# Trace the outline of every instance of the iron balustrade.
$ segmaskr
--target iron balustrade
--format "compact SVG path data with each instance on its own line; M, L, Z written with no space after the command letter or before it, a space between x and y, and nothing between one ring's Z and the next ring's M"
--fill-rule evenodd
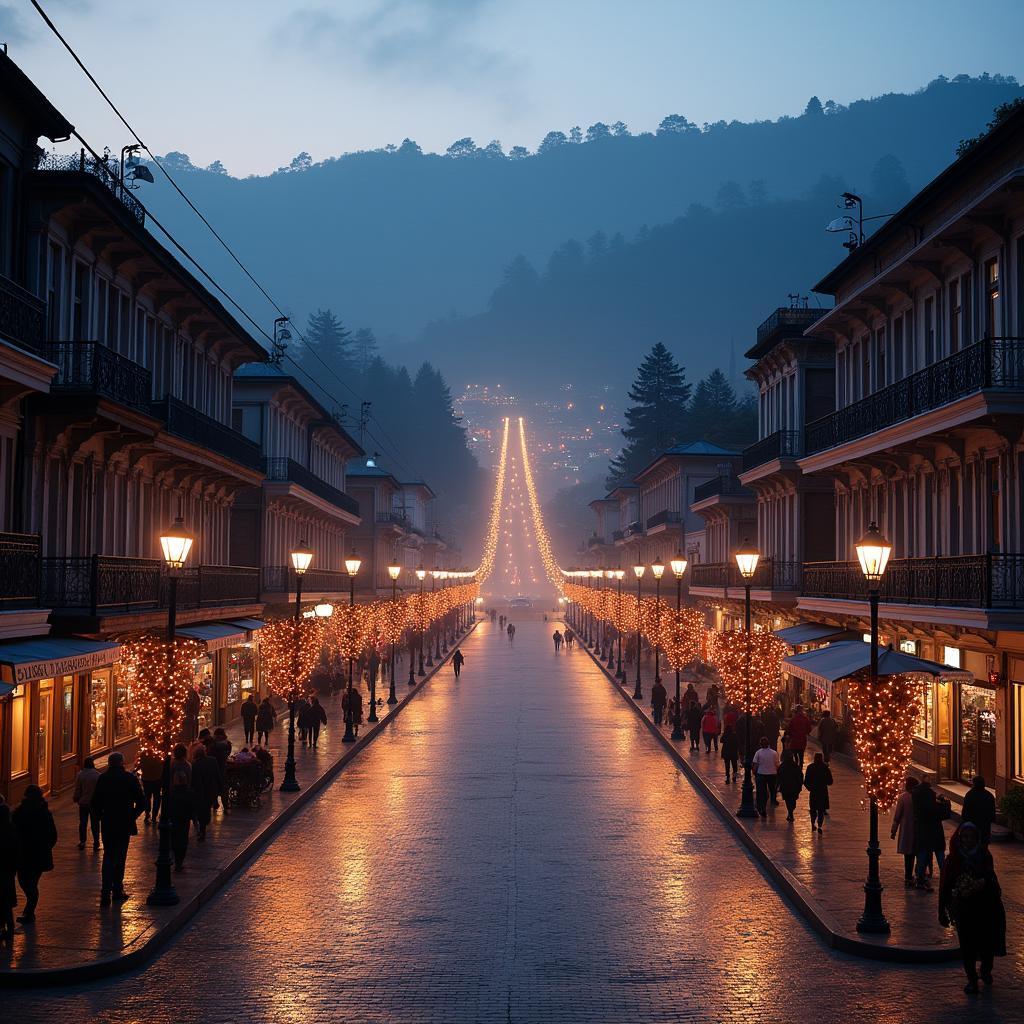
M311 471L291 458L277 457L264 458L264 471L268 480L293 482L342 510L355 515L359 514L358 502L347 494L323 480Z
M1019 389L1024 387L1024 338L985 338L984 339L858 401L806 426L804 452L810 455L868 435L887 427L980 391L990 389Z
M1024 608L1024 554L990 554L906 558L890 560L880 586L880 597L883 602L898 604L984 608ZM868 592L859 561L835 561L804 564L803 596L816 598L867 601Z
M651 529L657 526L663 525L678 524L682 522L682 515L679 511L671 510L661 510L647 519L647 529Z
M151 414L164 421L167 431L176 436L200 445L248 468L262 472L262 458L259 446L239 432L212 418L168 394L164 399L150 403Z
M802 449L800 432L795 430L779 430L756 442L742 452L742 468L744 472L765 464L775 459L794 458L802 456Z
M758 563L754 574L748 584L755 590L784 591L798 591L801 587L802 567L800 562L762 558ZM740 574L735 562L695 564L690 567L690 587L733 588L743 588L748 582Z
M258 603L260 599L261 574L258 567L219 565L200 565L193 568L181 570L179 574L178 591L178 605L184 608L195 608L239 603L243 604ZM161 578L160 607L167 607L168 578L165 573Z
M58 365L58 371L51 383L51 391L58 393L74 393L94 395L110 399L123 405L148 413L151 399L152 375L148 369L97 341L62 341L50 343L47 347L47 358Z
M751 492L741 484L737 478L731 475L716 477L694 488L694 503L699 502L718 495L747 495L754 497Z
M615 530L612 534L613 541L617 541L625 539L625 532L622 530Z
M31 293L0 274L0 336L26 349L42 354L45 347L46 313L46 304Z
M405 512L400 510L385 511L377 512L375 518L375 522L383 524L392 524L407 528L409 525Z
M86 153L85 149L81 149L79 154L48 153L37 162L36 170L48 173L60 172L86 174L105 185L112 195L120 201L132 218L142 225L145 221L145 211L142 205L120 181L118 163L111 157L97 159Z
M689 587L727 588L729 576L729 563L720 563L707 563L691 564L689 568Z
M41 539L39 535L0 533L0 609L7 609L39 607L41 595Z
M639 520L631 523L624 529L624 535L627 537L638 535L642 535L644 531L643 523Z
M791 328L801 333L813 324L824 315L826 310L806 308L789 308L785 307L776 309L757 329L756 339L759 346L781 328Z
M303 591L307 593L321 592L340 593L349 593L349 577L346 571L311 568L303 576ZM295 593L295 575L292 566L268 566L263 569L263 590L269 593Z

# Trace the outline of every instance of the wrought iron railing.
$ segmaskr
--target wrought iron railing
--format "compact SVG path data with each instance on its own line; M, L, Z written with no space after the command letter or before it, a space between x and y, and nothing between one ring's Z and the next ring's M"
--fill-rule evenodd
M409 523L405 512L401 510L392 510L390 511L380 511L376 513L375 522L383 524L392 524L404 527L408 527Z
M806 308L778 308L757 328L757 343L761 344L780 328L793 328L801 333L813 324L824 315L825 310Z
M350 579L347 573L341 570L310 569L303 575L303 590L307 593L322 592L345 593L349 591ZM269 566L262 569L264 591L270 593L295 593L295 571L289 566Z
M45 345L46 305L39 298L0 274L0 336L24 348L42 354Z
M753 499L753 493L743 486L735 476L729 475L716 477L694 488L694 503L699 502L718 495L749 495Z
M47 358L58 365L58 371L51 384L51 390L56 393L81 393L101 396L138 410L148 412L151 399L152 376L149 370L99 342L91 341L63 341L49 343L46 350Z
M359 503L346 493L331 485L291 458L273 457L264 459L264 471L269 481L288 481L298 485L337 507L354 515L359 515Z
M662 510L647 518L646 524L648 530L658 526L663 525L680 524L683 520L682 514L678 511L674 510Z
M111 193L118 199L133 218L141 225L145 220L145 212L142 205L121 182L117 162L111 157L96 160L82 148L78 154L47 153L37 164L36 170L44 172L86 173L104 184Z
M799 457L802 453L801 436L798 430L779 430L756 442L742 452L742 468L745 472L775 459Z
M761 558L758 563L754 575L749 582L753 590L785 591L798 591L801 585L802 567L800 562ZM694 564L690 570L690 587L733 588L744 587L748 581L741 576L737 565L732 562Z
M621 530L615 530L612 534L613 541L617 541L621 540L625 538L625 531Z
M881 582L880 597L883 602L916 605L991 608L1024 608L1024 554L991 554L891 559ZM859 563L855 561L810 562L804 565L802 594L807 597L867 601L868 591Z
M94 555L86 556L42 559L42 593L44 605L59 609L83 609L93 614L165 608L168 601L167 575L162 563L157 559ZM178 587L178 607L195 608L216 605L258 603L260 591L260 570L255 567L202 565L180 571Z
M985 389L1019 389L1024 387L1024 338L987 338L945 358L834 413L808 424L805 430L804 452L808 455L869 435L891 425L908 420L922 413Z
M262 471L262 458L259 446L237 431L187 405L178 399L168 395L164 399L150 403L150 410L152 415L163 420L169 433L200 445L251 469Z
M41 588L41 536L12 533L0 533L0 609L9 609L35 607L40 606Z
M644 534L644 527L641 521L637 520L627 525L624 531L624 535L627 537Z

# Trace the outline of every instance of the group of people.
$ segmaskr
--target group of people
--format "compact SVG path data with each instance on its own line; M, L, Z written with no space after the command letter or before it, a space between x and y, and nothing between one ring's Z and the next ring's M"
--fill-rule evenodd
M556 655L561 649L563 645L569 650L574 642L574 636L571 630L568 626L563 626L564 633L556 628L552 636Z

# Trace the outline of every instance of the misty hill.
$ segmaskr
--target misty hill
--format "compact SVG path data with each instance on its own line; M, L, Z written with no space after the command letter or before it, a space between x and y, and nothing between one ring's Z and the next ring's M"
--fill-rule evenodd
M459 140L446 155L423 154L414 143L348 155L313 165L303 154L276 175L238 180L221 171L193 169L182 154L170 155L186 188L252 268L300 321L318 307L332 308L351 326L373 326L390 357L396 340L413 341L424 324L455 313L469 317L484 310L509 261L518 253L539 269L568 238L584 241L601 229L610 240L619 232L628 245L645 225L673 225L636 243L664 253L675 273L660 273L659 307L707 306L713 296L691 288L686 274L718 279L713 301L728 300L733 323L716 322L727 332L738 332L787 292L802 287L843 252L820 231L822 219L832 215L831 201L805 210L801 222L785 203L805 195L826 174L865 189L878 158L891 153L903 164L909 189L919 187L951 159L957 142L982 128L996 105L1023 94L1012 78L961 76L951 82L941 78L913 95L892 94L843 106L813 100L803 114L771 122L694 125L678 114L665 119L657 134L630 135L622 125L549 135L534 155ZM723 210L721 224L732 221L732 246L715 254L728 262L712 268L698 249L687 263L671 246L701 238L695 220L689 228L673 223L696 202L714 206L722 184L734 180L765 217ZM158 176L142 197L250 308L265 310L235 268ZM448 352L478 341L508 339L507 324L475 334L468 323L445 342ZM770 251L772 265L759 295L749 294L749 271ZM660 329L668 313L651 310L651 329ZM415 366L424 353L410 350L403 358ZM434 360L449 374L453 363L440 357ZM423 340L444 340L435 326ZM634 273L642 273L642 262L630 261ZM780 251L779 238L793 241Z

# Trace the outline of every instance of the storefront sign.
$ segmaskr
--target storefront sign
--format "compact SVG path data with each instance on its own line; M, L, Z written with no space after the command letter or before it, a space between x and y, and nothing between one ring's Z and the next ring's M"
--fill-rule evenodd
M20 684L35 680L79 673L111 665L118 655L119 647L51 659L17 664L13 666L15 681Z

